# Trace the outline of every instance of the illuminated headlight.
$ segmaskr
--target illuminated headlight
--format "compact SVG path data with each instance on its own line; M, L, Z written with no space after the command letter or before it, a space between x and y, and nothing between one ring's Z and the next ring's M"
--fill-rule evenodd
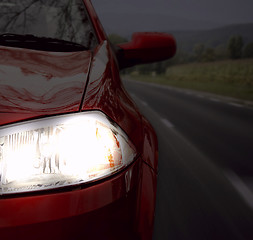
M126 135L119 127L111 123L105 115L100 112L88 112L84 113L73 114L32 121L26 123L13 126L0 128L0 194L33 191L60 187L88 182L108 176L126 167L134 160L136 153L135 148Z

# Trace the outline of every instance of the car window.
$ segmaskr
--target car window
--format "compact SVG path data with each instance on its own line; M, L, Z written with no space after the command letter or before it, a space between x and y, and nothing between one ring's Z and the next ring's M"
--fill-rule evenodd
M38 37L50 38L63 40L80 44L89 49L93 48L96 43L96 39L87 13L85 9L85 6L82 0L63 0L59 1L51 0L1 0L0 5L0 35L7 34L32 35Z

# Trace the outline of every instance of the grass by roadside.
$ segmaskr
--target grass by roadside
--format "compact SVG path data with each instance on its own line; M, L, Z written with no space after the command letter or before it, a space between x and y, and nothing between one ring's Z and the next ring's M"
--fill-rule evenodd
M132 78L139 81L151 82L163 84L183 88L187 88L216 94L240 99L245 100L253 101L253 59L244 59L240 60L231 60L215 62L203 63L193 63L181 65L176 65L171 67L167 69L166 74L157 76L132 74L131 77Z

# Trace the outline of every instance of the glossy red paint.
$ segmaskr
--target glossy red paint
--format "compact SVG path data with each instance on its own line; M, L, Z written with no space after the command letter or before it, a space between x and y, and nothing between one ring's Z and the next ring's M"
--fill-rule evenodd
M110 50L107 42L103 42L98 48L93 60L87 88L83 104L82 110L93 110L98 109L104 112L124 130L135 145L138 151L143 156L143 160L147 163L139 170L143 172L142 177L142 185L140 195L139 205L138 226L139 235L140 239L151 239L152 237L153 226L155 206L158 157L158 144L156 135L152 127L145 118L142 117L135 105L129 97L122 85L119 74L118 67L115 61L113 54Z
M120 80L116 64L110 51L108 43L105 41L99 46L91 64L91 71L89 76L89 80L83 103L82 110L94 110L98 109L102 111L108 115L113 121L117 122L120 127L126 132L137 148L140 151L142 147L142 140L143 138L142 133L141 116L136 107L124 90Z
M30 194L0 197L0 239L7 239L59 239L63 240L68 239L151 239L152 235L155 207L157 168L157 140L154 130L147 121L140 113L121 83L117 61L95 12L89 0L84 0L98 38L99 45L92 51L85 51L70 53L59 53L7 47L0 47L1 56L0 61L0 125L46 116L80 111L99 110L103 112L124 130L136 147L139 157L132 165L111 177L86 185L49 192L38 192Z
M138 33L133 33L131 42L120 44L118 46L122 51L123 58L125 62L127 62L129 66L137 64L150 63L150 62L159 61L165 60L174 56L176 52L176 42L173 36L165 33L149 32L142 32Z
M28 193L24 196L19 196L0 199L0 227L1 239L16 239L22 237L26 239L59 239L63 240L68 239L87 239L87 237L97 237L94 239L119 239L115 236L121 236L123 230L132 234L127 236L136 239L139 231L136 226L137 215L139 210L137 196L142 195L140 186L141 178L142 160L138 159L127 169L111 178L101 182L94 183L90 186L81 186L77 187L71 191L66 191L55 193L40 193L30 197Z
M152 239L155 212L156 194L157 184L157 177L156 173L149 165L143 164L142 173L142 189L140 198L139 202L140 206L139 207L139 211L138 228L141 239L150 240Z
M73 52L49 52L27 49L15 48L0 46L1 57L0 62L0 125L45 115L51 115L76 111L80 110L79 109L87 79L87 75L91 58L91 51Z
M142 119L143 133L143 148L142 152L144 161L153 169L156 174L158 171L158 141L154 130L148 121L143 117Z

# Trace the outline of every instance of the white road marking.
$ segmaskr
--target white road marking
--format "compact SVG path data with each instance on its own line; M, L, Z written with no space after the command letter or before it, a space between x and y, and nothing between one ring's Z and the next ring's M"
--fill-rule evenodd
M239 108L245 107L243 105L235 103L229 102L229 106L230 105L237 107L241 107Z
M252 101L247 103L247 101L244 102L244 104L240 104L232 102L229 102L229 99L230 98L217 95L217 99L216 97L210 97L210 95L216 95L214 94L208 94L204 92L201 94L196 93L199 91L191 90L187 90L175 87L163 85L155 84L157 83L152 83L140 82L128 79L128 81L131 81L139 84L148 85L152 86L157 88L166 89L172 90L190 95L194 95L197 96L202 95L203 97L201 98L206 98L212 101L216 102L220 102L227 103L230 105L242 108L245 108L253 110L253 105Z
M148 104L144 101L140 100L140 101L144 106L148 106Z
M193 95L195 93L188 91L184 91L182 92L189 95Z
M164 118L159 119L162 120L160 121L164 123L166 127L170 128L174 128L174 125L168 120Z
M131 93L129 94L133 97L132 98L139 102L146 107L151 109L157 116L161 116L159 114L155 112L152 108L150 108L146 102L142 100L135 96L137 95ZM175 126L168 120L164 118L160 117L161 122L167 127L170 128L174 128Z
M224 172L226 176L241 195L244 199L247 204L253 209L253 193L249 187L244 183L236 173L231 170L225 170Z
M135 94L131 93L130 92L130 96L134 99L138 99L139 103L140 101L142 105L147 106L148 106L147 102L146 102L142 100L137 97L136 96Z
M132 98L136 98L136 95L132 93L129 93Z
M219 99L215 98L210 98L208 99L214 102L221 102Z

